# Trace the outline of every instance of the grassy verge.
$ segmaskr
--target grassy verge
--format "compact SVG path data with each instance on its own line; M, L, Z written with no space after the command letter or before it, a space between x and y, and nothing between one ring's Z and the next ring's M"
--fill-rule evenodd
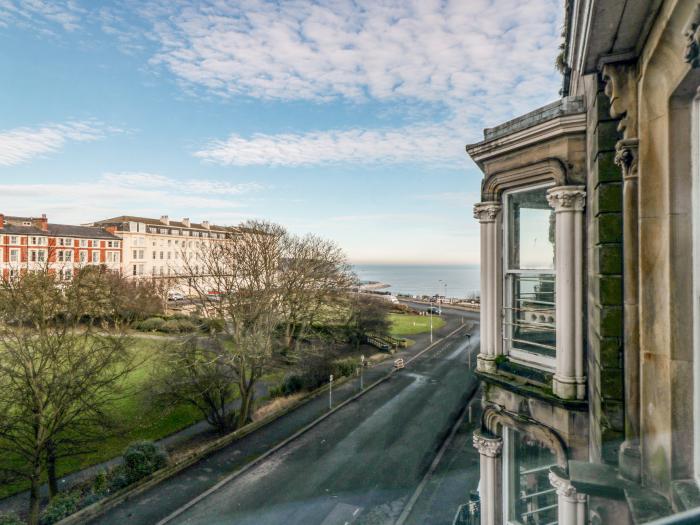
M389 315L391 323L391 336L396 337L426 333L430 331L430 316L424 316L412 314L401 314L393 313ZM445 325L445 321L441 317L434 315L432 321L433 330L437 330Z

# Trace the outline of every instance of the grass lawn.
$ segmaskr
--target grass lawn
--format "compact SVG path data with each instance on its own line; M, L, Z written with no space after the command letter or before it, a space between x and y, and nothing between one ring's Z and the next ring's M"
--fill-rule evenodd
M391 313L389 317L392 325L390 335L398 337L430 332L430 316L424 316L412 314L403 314ZM445 325L445 320L433 314L432 319L433 330L438 329Z
M153 369L153 358L163 344L167 344L166 340L162 341L143 338L133 338L132 350L142 364L127 377L124 386L124 396L113 404L109 409L121 426L116 434L105 439L96 445L96 450L82 456L62 459L58 465L59 475L63 475L107 460L120 455L129 443L140 440L155 440L166 436L203 419L201 413L193 407L186 405L179 406L167 411L161 407L153 406L149 403L146 388ZM24 480L0 486L0 498L28 488Z

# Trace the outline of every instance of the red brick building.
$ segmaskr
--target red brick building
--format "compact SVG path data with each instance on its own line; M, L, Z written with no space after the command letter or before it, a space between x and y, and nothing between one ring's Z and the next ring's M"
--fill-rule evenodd
M40 218L8 216L0 213L0 274L5 279L23 271L47 269L57 272L63 279L70 280L76 269L88 265L103 265L114 271L121 271L122 249L121 239L103 228L95 227L66 225L49 223L45 213Z

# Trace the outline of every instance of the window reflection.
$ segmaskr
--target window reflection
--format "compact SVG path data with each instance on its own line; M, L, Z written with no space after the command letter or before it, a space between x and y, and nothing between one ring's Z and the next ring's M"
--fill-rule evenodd
M556 464L556 458L550 450L526 435L513 429L506 429L505 436L505 448L504 477L507 483L508 490L507 495L506 522L515 525L553 525L557 523L557 493L548 480L549 469Z

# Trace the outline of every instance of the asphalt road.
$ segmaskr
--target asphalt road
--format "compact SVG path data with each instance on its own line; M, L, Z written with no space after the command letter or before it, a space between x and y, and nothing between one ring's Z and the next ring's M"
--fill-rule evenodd
M177 509L213 486L223 478L262 454L323 414L328 411L328 396L324 394L306 403L295 410L249 435L216 452L173 477L117 506L90 523L111 525L151 525L157 523ZM345 420L348 413L354 422L350 427L343 425L348 435L362 423L363 414L369 418L381 407L374 404L405 406L401 400L411 396L401 395L398 403L390 403L393 392L404 390L411 394L420 383L432 384L434 391L424 402L430 402L432 411L443 415L438 418L411 419L419 428L419 434L433 435L432 449L428 448L419 452L428 464L450 424L463 404L462 399L474 383L474 377L467 371L465 337L460 336L437 346L424 355L440 355L429 362L443 363L440 369L451 379L444 389L436 389L437 384L410 376L411 373L420 374L418 364L358 399L327 419L325 423ZM436 338L445 336L465 323L477 322L470 347L475 360L474 346L478 344L478 315L455 310L445 312L446 325L435 333ZM358 379L354 379L334 389L334 406L354 395L359 391ZM393 363L385 362L364 371L364 384L368 385L390 372ZM409 358L429 345L428 333L412 336L416 343L396 356ZM401 418L407 416L404 409L394 415L389 408L384 411L390 417L386 420L400 433L409 436L412 432L404 431ZM389 441L381 445L392 455L407 447L415 455L418 449L401 439L402 444L394 448ZM315 464L298 464L302 484L306 476L315 473ZM255 519L250 523L294 523L285 519L265 522ZM279 451L284 456L290 450L298 450L297 443ZM263 473L269 461L263 463L251 472ZM389 394L379 395L375 400L376 392L382 394L387 384L392 386ZM436 428L432 419L443 421L444 427ZM261 493L258 497L263 500L270 498L270 493ZM221 522L236 523L232 518L223 517ZM440 398L444 396L453 407L447 407ZM277 495L284 498L288 486ZM201 503L206 507L208 499ZM315 429L306 436L314 435ZM450 360L446 358L456 352ZM457 353L457 343L461 345Z
M249 471L225 485L173 520L175 524L306 525L393 524L413 494L478 384L467 364L469 352L473 363L478 343L477 333L473 333L471 342L462 334L451 337L411 363L407 368L339 411ZM431 522L428 515L423 523Z

